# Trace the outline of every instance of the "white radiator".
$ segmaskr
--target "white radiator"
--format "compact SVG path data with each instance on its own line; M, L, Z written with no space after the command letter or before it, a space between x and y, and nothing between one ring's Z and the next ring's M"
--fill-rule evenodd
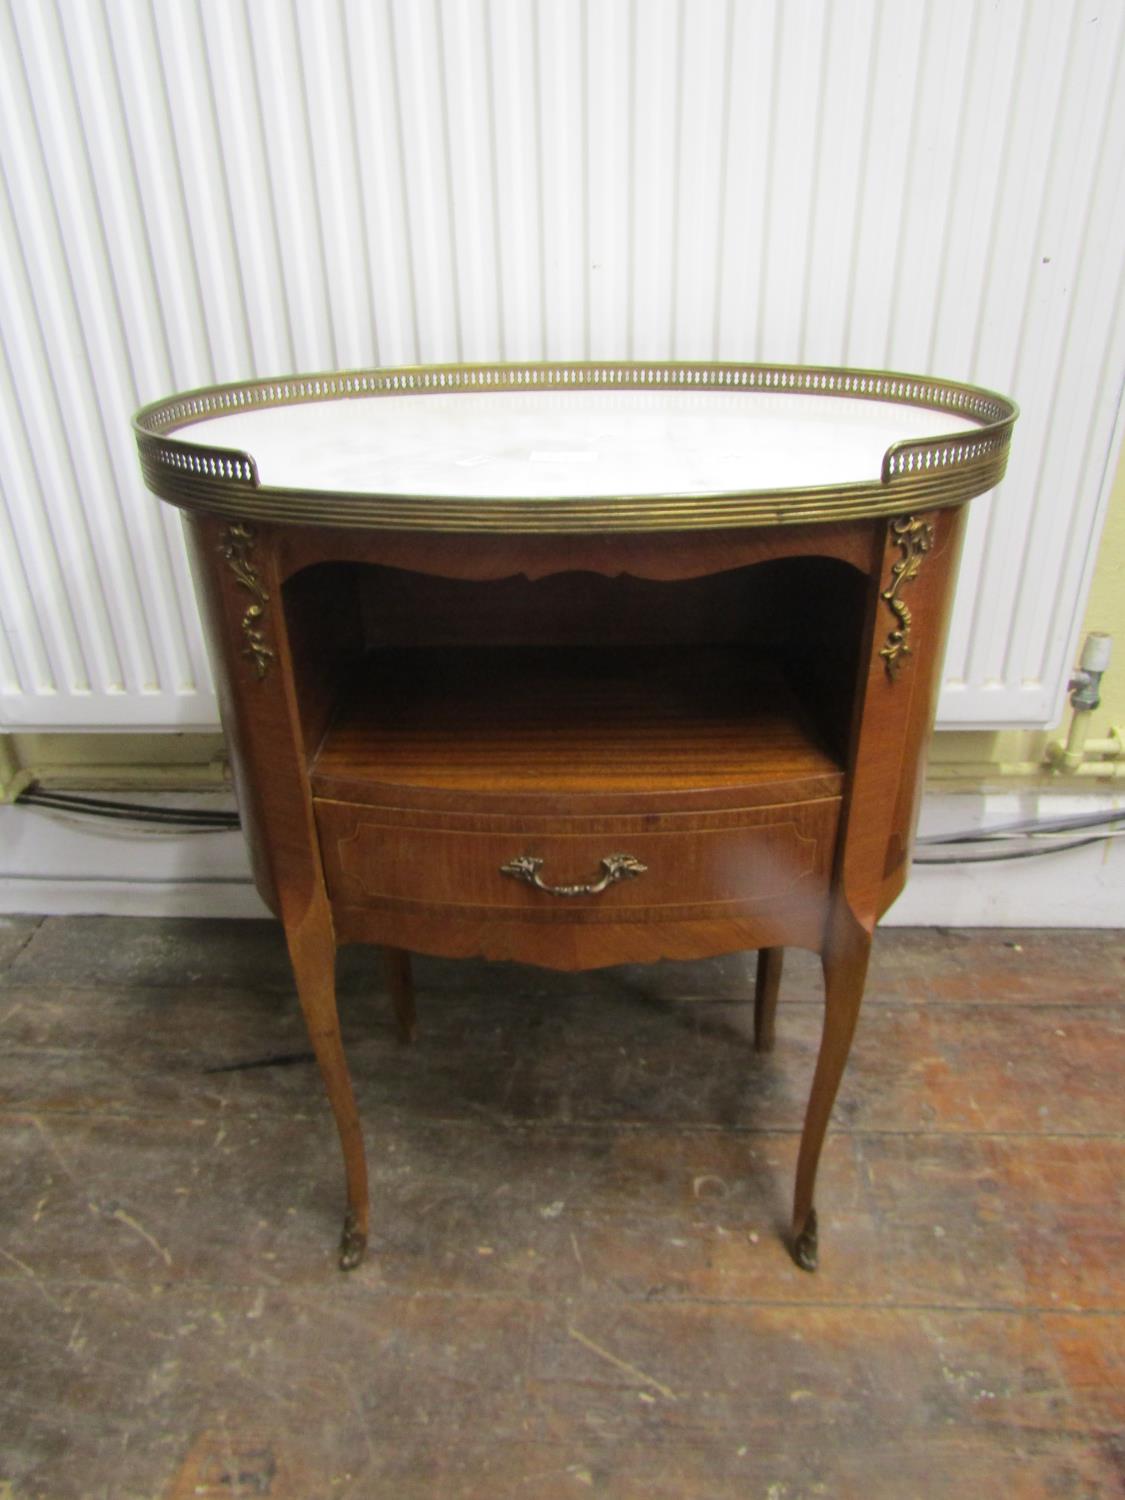
M1003 490L975 503L941 706L944 724L1042 724L1059 706L1112 468L1125 360L1124 5L1117 0L267 0L0 0L0 728L204 727L217 717L176 520L141 488L127 419L137 404L194 384L298 370L463 358L720 357L885 366L980 382L1016 396L1023 409Z

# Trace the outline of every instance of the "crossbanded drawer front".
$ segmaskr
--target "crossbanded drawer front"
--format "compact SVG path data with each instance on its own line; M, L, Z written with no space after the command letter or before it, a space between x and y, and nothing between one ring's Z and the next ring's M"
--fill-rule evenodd
M462 817L321 801L315 803L328 891L334 900L350 906L389 905L455 912L504 912L534 921L616 921L680 919L757 910L764 904L822 899L828 887L839 808L838 798L771 807L700 814L559 819ZM629 856L630 869L615 872L614 857ZM579 893L566 888L601 887Z

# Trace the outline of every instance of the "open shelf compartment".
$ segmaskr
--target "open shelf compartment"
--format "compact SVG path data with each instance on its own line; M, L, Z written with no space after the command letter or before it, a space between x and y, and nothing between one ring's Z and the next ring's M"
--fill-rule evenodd
M608 649L595 647L446 647L375 651L364 659L349 678L310 771L314 796L354 802L381 801L408 788L453 791L491 801L519 794L554 798L670 797L753 787L764 800L792 800L839 795L843 775L778 665L739 645L668 645Z

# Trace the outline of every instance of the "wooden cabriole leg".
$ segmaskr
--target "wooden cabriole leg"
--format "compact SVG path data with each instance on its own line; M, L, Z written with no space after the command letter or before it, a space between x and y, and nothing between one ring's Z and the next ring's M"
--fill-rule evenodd
M336 1000L336 947L329 912L325 906L308 913L299 924L286 923L286 935L301 1008L334 1115L343 1151L346 1178L347 1208L340 1244L339 1263L341 1270L351 1270L360 1264L366 1248L369 1224L369 1196L366 1161L360 1121L341 1038Z
M822 957L825 982L825 1006L822 1037L802 1135L797 1168L793 1217L793 1257L802 1270L815 1271L818 1263L817 1217L814 1202L816 1174L826 1131L856 1027L866 977L872 937L845 907L834 924Z
M921 782L922 755L936 700L944 631L963 523L962 510L901 515L872 536L879 549L868 571L868 612L861 660L866 662L857 700L838 846L833 899L822 946L826 996L822 1038L799 1152L794 1201L792 1250L799 1267L814 1271L818 1257L815 1180L824 1137L857 1022L876 922L902 887Z
M757 966L754 1005L754 1039L756 1052L764 1053L772 1051L775 1043L775 1020L783 963L784 949L780 947L759 949Z
M413 1043L416 1037L416 1013L410 953L403 949L383 945L381 951L387 987L393 1004L400 1041L405 1044Z

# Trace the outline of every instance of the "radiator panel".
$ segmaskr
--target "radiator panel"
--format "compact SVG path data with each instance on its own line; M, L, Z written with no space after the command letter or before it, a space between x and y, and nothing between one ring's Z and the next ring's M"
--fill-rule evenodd
M301 370L456 359L744 358L892 367L971 381L1012 393L1023 409L1004 486L974 505L947 663L940 722L979 726L1047 723L1059 706L1115 461L1125 352L1122 61L1125 9L1053 0L850 1L688 0L319 0L105 0L0 0L0 445L0 728L210 728L217 716L177 520L142 489L127 418L140 403L193 385Z

